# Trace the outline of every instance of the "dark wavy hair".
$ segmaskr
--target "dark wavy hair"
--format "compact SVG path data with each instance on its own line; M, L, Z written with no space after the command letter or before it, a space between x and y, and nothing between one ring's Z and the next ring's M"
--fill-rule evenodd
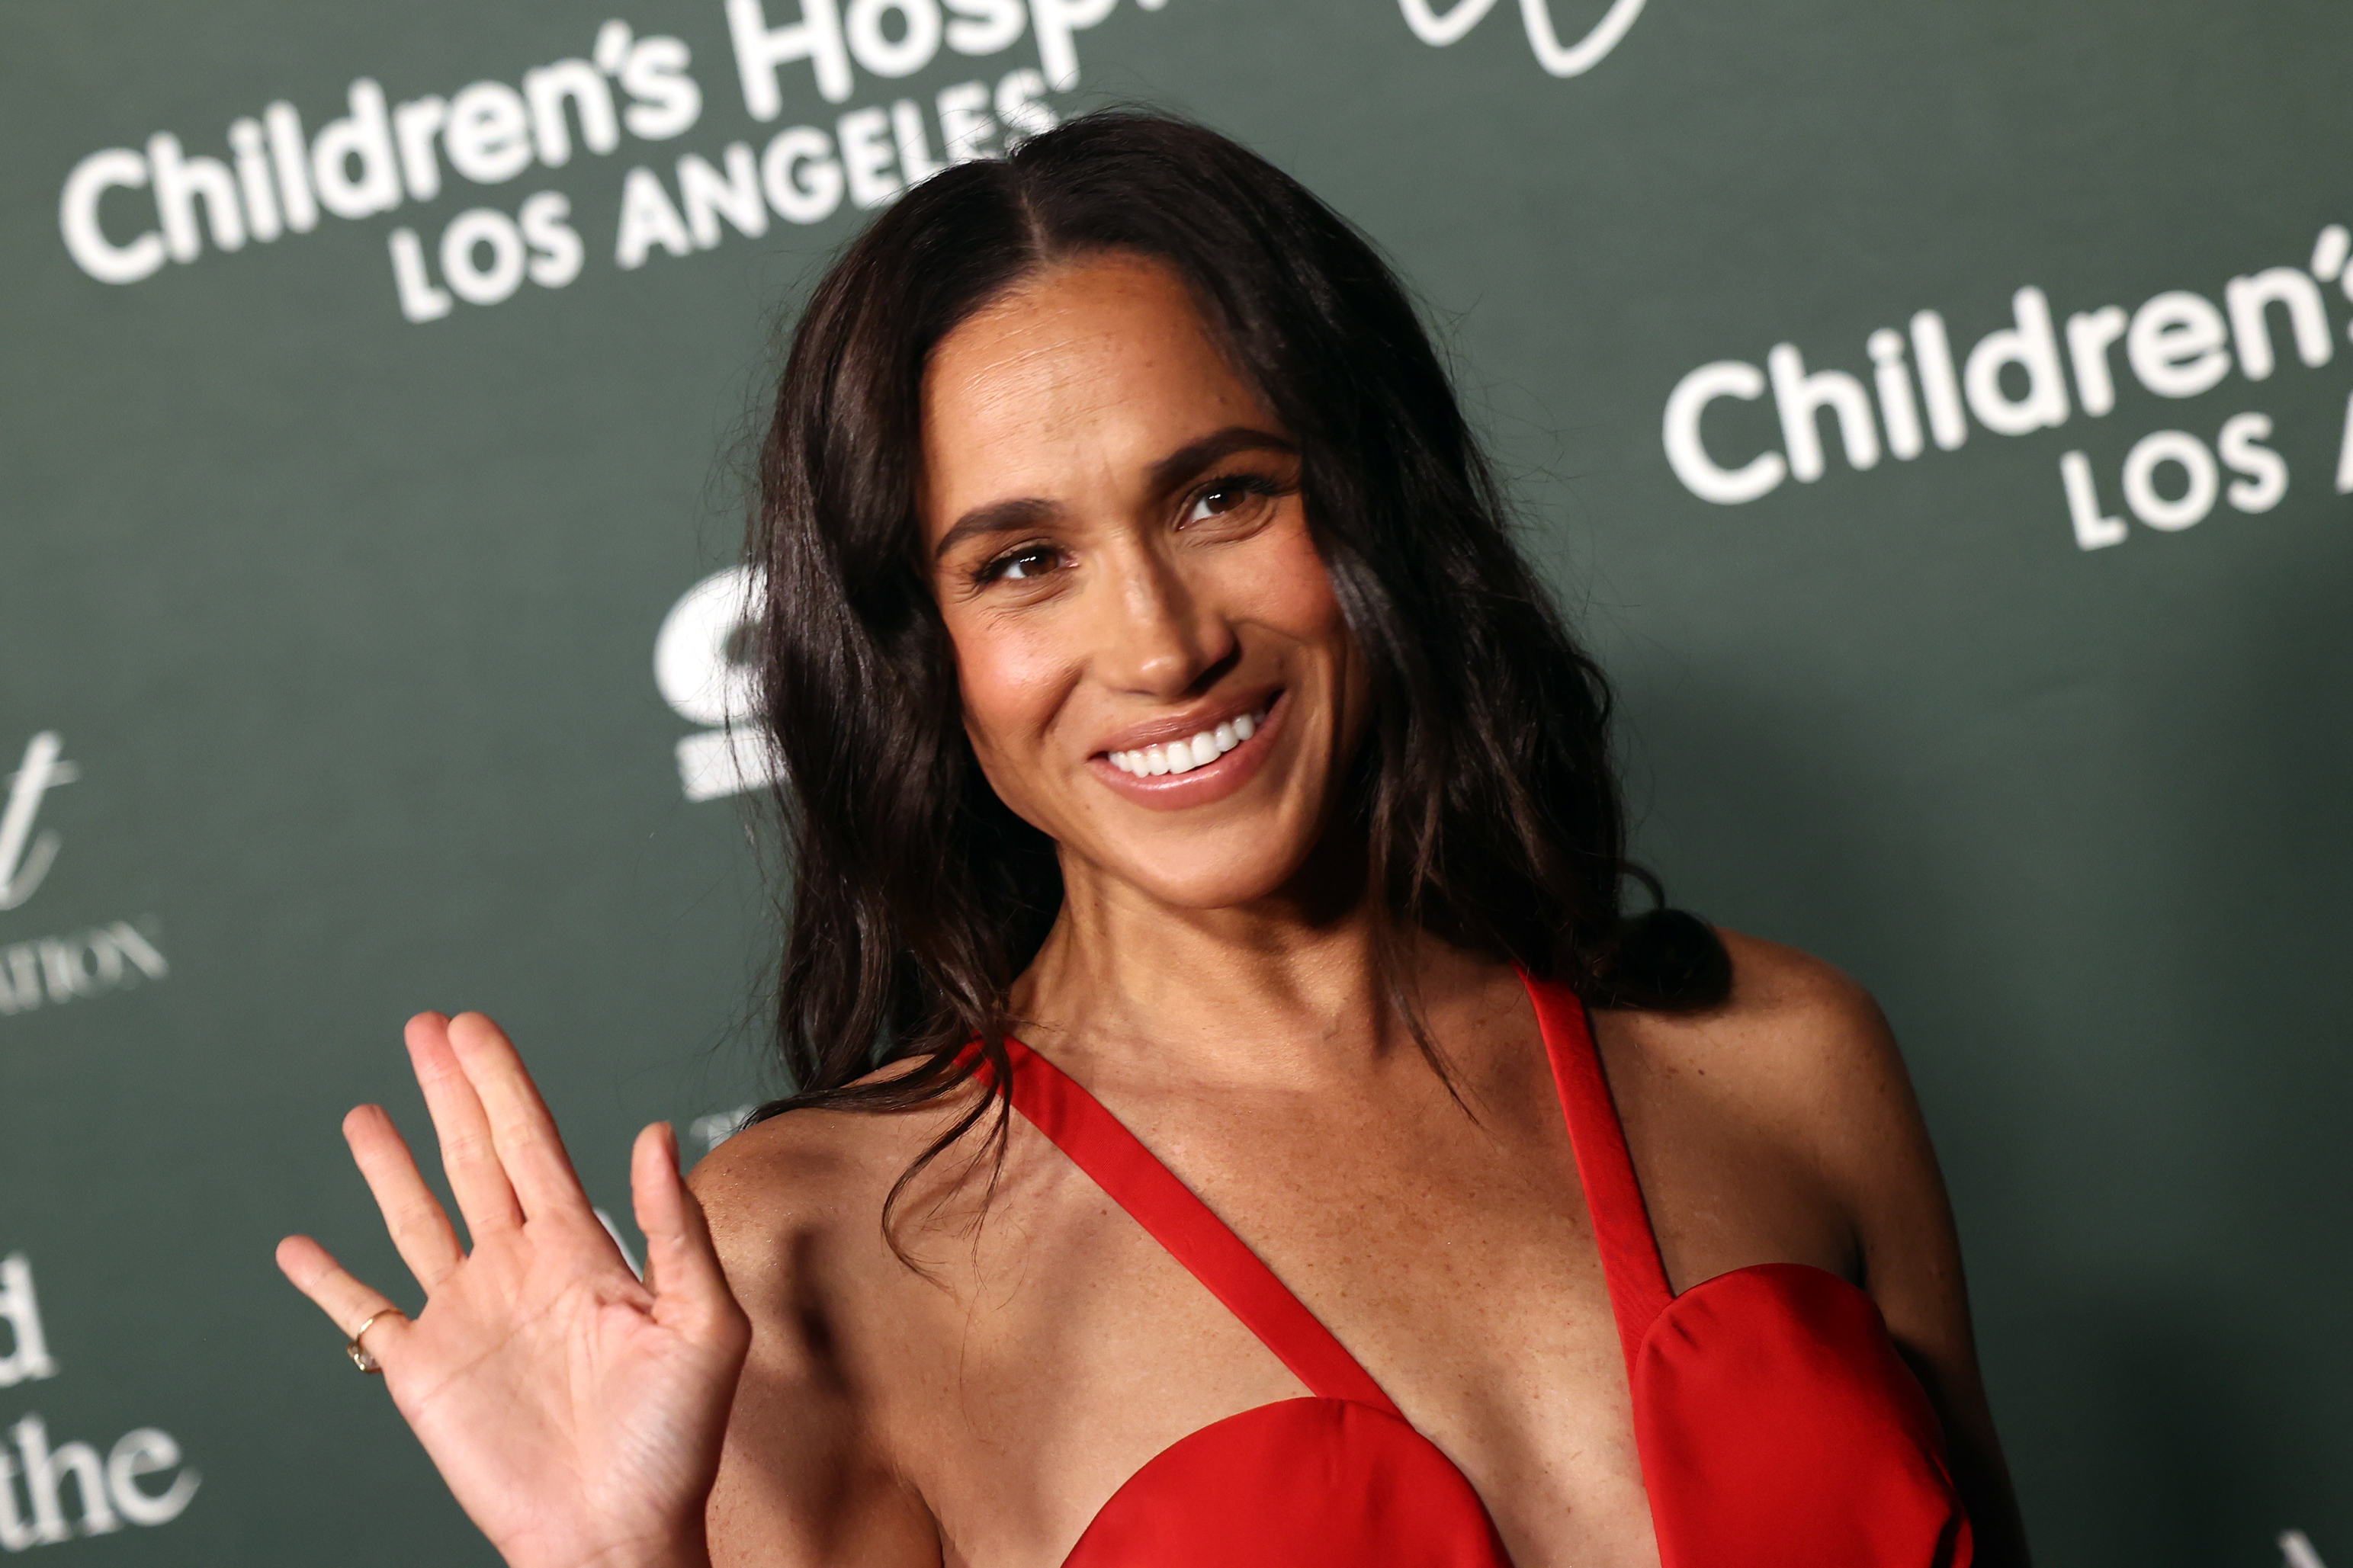
M1003 805L982 775L961 723L953 651L932 595L916 518L922 383L928 354L958 324L1042 267L1111 251L1153 258L1180 275L1233 359L1299 445L1303 502L1325 570L1371 677L1372 721L1334 830L1356 835L1388 1002L1444 1073L1414 1009L1407 962L1417 930L1568 984L1592 1005L1687 1011L1720 1002L1731 980L1725 950L1701 921L1661 906L1630 916L1621 903L1629 882L1659 887L1627 858L1625 817L1609 742L1609 690L1508 534L1506 503L1408 294L1364 235L1275 166L1209 129L1154 114L1105 111L1024 141L1005 158L958 164L912 189L858 237L822 279L796 331L760 458L748 558L765 592L764 699L794 880L775 1005L777 1038L795 1091L754 1120L798 1107L903 1109L947 1095L986 1061L1003 1086L1009 990L1051 929L1063 893L1054 844ZM997 1095L980 1097L895 1188L973 1127Z

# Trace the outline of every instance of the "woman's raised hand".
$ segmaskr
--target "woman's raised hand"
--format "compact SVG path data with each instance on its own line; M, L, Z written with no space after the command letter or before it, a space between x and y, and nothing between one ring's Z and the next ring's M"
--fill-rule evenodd
M464 1509L513 1568L617 1568L708 1563L702 1517L750 1329L725 1282L700 1205L680 1178L674 1134L659 1123L639 1133L631 1158L635 1214L649 1247L646 1279L639 1283L587 1201L544 1105L509 1040L486 1016L424 1014L409 1021L406 1040L441 1145L443 1164L472 1244L466 1251L385 1110L371 1104L350 1112L343 1131L401 1256L425 1291L426 1306L413 1321L393 1312L375 1319L362 1347L380 1363L392 1396ZM280 1268L348 1336L393 1302L347 1272L316 1241L298 1235L279 1244Z

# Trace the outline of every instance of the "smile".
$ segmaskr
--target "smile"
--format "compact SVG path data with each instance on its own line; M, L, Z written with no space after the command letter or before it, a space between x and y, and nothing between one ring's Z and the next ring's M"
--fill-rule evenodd
M1272 700L1256 712L1246 712L1188 737L1144 748L1105 753L1113 765L1122 772L1139 776L1187 773L1214 762L1254 735L1272 704Z
M1286 691L1281 689L1238 696L1236 705L1154 725L1140 725L1113 740L1129 742L1092 753L1088 764L1095 778L1131 803L1156 812L1184 810L1222 800L1243 789L1267 763L1287 725L1292 703Z

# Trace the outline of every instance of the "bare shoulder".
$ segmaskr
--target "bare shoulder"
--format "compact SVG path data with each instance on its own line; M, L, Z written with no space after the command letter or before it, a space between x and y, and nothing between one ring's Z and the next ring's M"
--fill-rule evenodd
M728 1283L753 1323L752 1344L736 1390L718 1476L706 1513L713 1561L767 1568L813 1568L818 1562L935 1564L941 1560L936 1524L904 1479L903 1436L886 1418L908 1385L907 1345L937 1342L935 1311L927 1315L921 1277L899 1264L883 1232L883 1210L894 1184L979 1090L969 1087L906 1110L793 1110L733 1135L702 1162L689 1180L703 1206Z
M1735 986L1726 1005L1733 1010L1802 1015L1822 1019L1862 1010L1875 1011L1864 988L1833 965L1797 948L1721 928L1718 932L1733 960Z
M1731 931L1720 931L1733 962L1734 985L1723 1005L1694 1014L1622 1013L1602 1015L1598 1030L1613 1079L1629 1077L1663 1099L1698 1102L1741 1123L1805 1161L1850 1194L1886 1180L1893 1168L1907 1168L1923 1188L1935 1183L1933 1160L1905 1068L1886 1018L1867 990L1835 966L1796 949Z
M1902 1064L1886 1020L1868 991L1835 966L1797 949L1728 931L1718 931L1732 959L1733 985L1724 1003L1695 1013L1624 1012L1603 1016L1604 1048L1635 1069L1712 1078L1721 1089L1754 1096L1760 1101L1816 1100L1827 1091L1865 1088L1891 1073L1902 1077Z
M688 1181L704 1209L731 1284L754 1317L807 1289L811 1269L828 1273L855 1272L878 1251L889 1253L881 1234L882 1210L896 1182L969 1105L970 1086L928 1104L905 1110L795 1110L756 1124L727 1139L697 1165Z
M710 1152L689 1175L689 1184L704 1207L716 1243L733 1274L738 1258L771 1250L772 1244L811 1230L830 1228L866 1206L877 1141L872 1121L849 1113L811 1110L777 1116L735 1133Z

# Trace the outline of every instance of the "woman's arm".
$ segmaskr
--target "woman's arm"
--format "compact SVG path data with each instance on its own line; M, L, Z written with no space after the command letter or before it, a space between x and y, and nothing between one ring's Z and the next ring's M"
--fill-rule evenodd
M1946 1430L1954 1476L1972 1521L1978 1563L1985 1568L2021 1568L2029 1561L2022 1523L1985 1393L1975 1348L1956 1224L1924 1120L1891 1028L1871 995L1835 968L1787 948L1732 936L1738 991L1735 998L1778 1037L1770 1056L1781 1078L1776 1099L1800 1107L1814 1159L1855 1228L1864 1287L1881 1309L1895 1343L1920 1377Z
M692 1184L711 1215L717 1251L752 1325L752 1342L735 1396L707 1518L712 1557L720 1568L826 1568L844 1563L887 1568L936 1568L942 1558L939 1531L923 1500L894 1462L877 1419L877 1379L858 1349L896 1320L902 1289L933 1289L886 1256L878 1278L844 1279L844 1255L856 1255L873 1271L881 1196L902 1163L876 1151L887 1122L802 1111L736 1135L697 1167Z

